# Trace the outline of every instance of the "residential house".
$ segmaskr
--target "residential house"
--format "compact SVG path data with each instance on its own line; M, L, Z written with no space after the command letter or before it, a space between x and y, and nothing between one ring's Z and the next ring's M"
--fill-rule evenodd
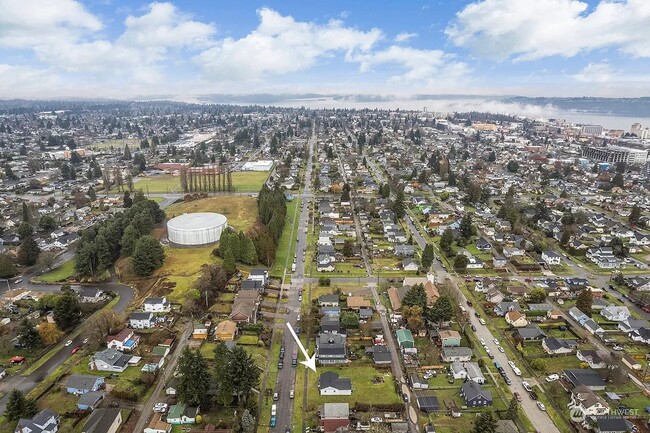
M564 378L575 387L583 385L594 391L600 391L605 389L606 383L598 372L589 368L584 369L565 369L563 373Z
M452 376L455 380L462 379L466 379L468 373L464 366L462 362L458 361L454 361L449 367L449 371Z
M136 329L146 329L154 327L156 323L156 320L153 313L149 312L132 312L129 317L129 327Z
M631 356L628 354L624 354L621 359L622 359L622 363L628 367L633 370L640 370L643 368L641 364Z
M237 333L237 324L233 321L229 320L225 320L218 323L215 329L214 336L215 340L222 341L233 341Z
M631 315L628 307L624 306L607 306L600 311L600 315L610 321L615 321L619 322L627 320Z
M429 388L428 381L426 380L420 375L416 373L412 373L408 375L408 377L409 381L413 389L427 389Z
M84 394L79 397L76 404L79 410L94 410L100 404L104 397L104 392L100 391L92 391Z
M190 336L194 339L202 340L206 340L208 337L210 325L210 323L207 324L203 323L195 323L193 326L192 335Z
M376 344L366 350L366 352L372 354L374 364L379 365L390 365L392 362L392 356L389 349L384 345L380 344Z
M321 332L326 333L339 333L342 331L340 323L340 316L336 315L323 315L320 320L320 328Z
M350 378L341 378L337 373L330 371L322 373L319 377L318 386L320 395L352 395L352 386Z
M415 344L413 336L410 330L406 329L399 329L396 331L396 335L399 348L403 351L411 350L415 349Z
M501 255L495 254L493 257L492 264L495 269L502 269L506 267L507 265L507 259Z
M347 430L350 424L349 419L350 414L349 407L349 403L325 403L320 409L320 418L319 423L325 433L331 433L335 432L339 429Z
M229 319L237 323L256 323L260 296L258 292L254 291L238 291L235 297Z
M580 324L583 325L588 319L589 321L589 316L588 316L576 307L571 307L569 310L569 315L576 321Z
M80 301L86 303L96 303L104 299L105 292L102 289L94 287L87 287L85 286L80 289L79 294Z
M108 348L100 352L97 352L90 357L89 365L91 370L116 372L120 373L125 371L134 357L125 354L115 349Z
M440 409L439 404L437 397L430 392L419 391L415 393L416 403L419 410L426 413L438 411ZM405 430L408 432L408 423Z
M317 345L316 350L316 358L321 365L328 364L343 364L348 362L347 355L346 340L346 336L341 334L325 333L320 333L316 341Z
M472 407L483 407L492 405L492 397L490 392L483 389L481 385L473 381L468 381L462 385L461 389L460 394L463 398L465 402L465 406Z
M529 325L515 330L515 334L524 341L533 340L541 340L547 336L538 326L533 324L529 324Z
M489 251L492 247L491 243L486 240L485 238L481 237L476 242L476 248L481 251Z
M473 381L479 384L483 384L486 382L486 378L484 376L478 363L476 362L464 362L464 367L467 372L467 378L472 381Z
M561 263L561 255L556 252L552 250L546 250L541 253L541 257L544 262L547 266L559 266Z
M169 312L171 309L171 305L168 300L164 297L160 298L160 297L146 298L143 304L143 311L146 312L156 313L165 312Z
M198 413L199 407L193 407L189 406L180 403L170 406L169 410L167 414L167 422L172 425L185 424L195 424Z
M598 417L588 417L582 425L594 425L594 433L624 433L633 432L638 430L631 420L626 419L622 416L602 416Z
M577 350L576 356L579 360L588 364L590 368L594 369L598 369L603 368L607 365L605 361L599 356L596 350L583 350Z
M440 330L438 333L438 337L442 347L460 347L461 337L459 332L454 330Z
M441 355L442 361L447 362L463 362L470 361L472 356L472 349L467 347L443 347L441 351Z
M14 430L15 433L57 433L59 430L59 425L60 419L59 415L49 409L44 409L39 412L31 419L26 419L20 418Z
M609 414L610 409L608 404L597 394L591 389L583 385L579 385L571 390L571 401L567 406L573 411L579 411L584 416L600 416Z
M407 258L401 261L402 270L406 271L416 271L420 268L419 267L418 263L413 259L411 258Z
M521 307L520 308L519 302L515 301L505 302L507 301L502 301L495 306L493 311L497 316L504 317L508 311L520 311Z
M512 327L518 328L528 326L528 321L525 314L515 310L509 311L505 314L505 319L506 323Z
M562 339L558 339L554 337L545 337L542 342L542 347L546 353L553 355L564 355L572 353L579 346L575 340Z
M634 341L643 343L648 344L650 344L650 328L644 327L643 327L632 331L628 333L629 338L630 338Z
M327 295L323 295L319 296L318 302L320 307L339 307L339 296L335 294L325 294Z
M251 290L261 292L264 290L264 286L263 286L261 281L255 280L243 280L240 284L240 290L244 291L247 290Z
M68 379L66 383L66 389L67 393L77 395L82 395L86 393L100 390L104 385L104 376L99 376L85 375L73 374Z
M135 335L134 330L129 328L125 328L116 335L110 335L105 338L106 343L108 348L116 349L122 351L131 351L136 348L139 342L140 338L139 336Z
M561 310L555 309L548 311L546 315L547 319L554 320L559 320L563 318L563 316Z
M415 245L401 244L395 246L394 251L395 256L400 257L413 257L415 253Z
M118 432L123 421L121 409L117 408L102 408L96 409L89 416L82 429L82 433L116 433Z
M260 281L261 282L263 287L267 287L269 280L269 274L268 270L259 268L255 268L250 271L248 278L250 280Z
M601 335L605 332L604 331L593 319L589 319L583 323L584 328L588 331L593 335Z
M172 430L172 425L162 420L163 414L159 413L154 413L148 426L144 429L144 433L170 433Z
M333 272L335 269L334 263L330 255L322 254L317 254L317 272Z
M178 379L176 378L172 378L165 388L165 394L169 396L172 396L177 395L178 387Z

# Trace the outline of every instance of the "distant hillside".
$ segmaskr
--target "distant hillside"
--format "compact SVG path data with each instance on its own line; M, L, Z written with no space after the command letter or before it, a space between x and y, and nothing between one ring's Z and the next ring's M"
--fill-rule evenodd
M509 103L528 104L542 107L551 105L561 110L573 111L586 113L619 116L642 117L650 117L650 97L630 98L610 98L588 97L575 98L541 97L534 98L528 97L520 97L506 97L500 100Z

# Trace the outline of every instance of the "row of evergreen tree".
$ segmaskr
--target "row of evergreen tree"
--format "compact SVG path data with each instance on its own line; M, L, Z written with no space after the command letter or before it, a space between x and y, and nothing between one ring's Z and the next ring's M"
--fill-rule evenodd
M256 264L258 260L257 253L253 240L242 231L238 233L231 229L227 229L221 234L218 251L220 257L224 259L223 267L228 275L234 274L236 270L235 262L238 261L250 265Z
M273 262L278 243L283 231L287 210L286 199L284 193L277 184L273 189L264 184L260 191L257 202L258 206L258 222L255 227L251 230L252 236L251 236L257 252L258 260L269 267Z
M164 257L162 248L156 240L148 236L154 225L164 220L165 214L155 201L146 199L143 193L139 191L134 195L133 205L122 213L116 215L83 231L75 255L75 271L79 276L88 277L97 277L103 274L121 255L128 256L134 255L133 265L135 273L141 276L148 275L161 265Z
M213 167L189 168L183 168L180 172L180 182L182 190L186 193L191 192L206 192L229 191L234 191L230 169L226 165L225 170L223 166Z

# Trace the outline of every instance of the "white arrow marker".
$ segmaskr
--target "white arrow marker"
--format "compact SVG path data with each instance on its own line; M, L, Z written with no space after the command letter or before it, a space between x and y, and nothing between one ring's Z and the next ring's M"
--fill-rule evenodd
M307 350L303 346L290 323L288 321L286 324L297 345L298 345L306 360L299 362L304 365L308 368L316 372L316 365L315 354L309 357Z

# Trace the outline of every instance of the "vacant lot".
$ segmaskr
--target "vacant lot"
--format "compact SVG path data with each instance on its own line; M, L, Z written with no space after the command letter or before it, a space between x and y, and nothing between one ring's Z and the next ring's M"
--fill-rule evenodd
M60 266L38 277L37 280L47 283L53 283L60 282L64 281L73 276L75 272L74 267L74 260L69 260Z
M255 198L248 196L218 196L170 205L165 211L168 218L172 218L184 213L203 212L215 212L225 215L228 219L228 224L238 230L248 230L255 222L257 218L257 203Z
M134 190L142 189L144 192L153 193L179 193L183 192L180 185L180 177L169 175L159 175L150 177L138 177L134 179ZM233 172L231 175L233 185L235 192L246 192L257 193L269 176L269 172ZM112 192L117 192L117 187L113 185Z

